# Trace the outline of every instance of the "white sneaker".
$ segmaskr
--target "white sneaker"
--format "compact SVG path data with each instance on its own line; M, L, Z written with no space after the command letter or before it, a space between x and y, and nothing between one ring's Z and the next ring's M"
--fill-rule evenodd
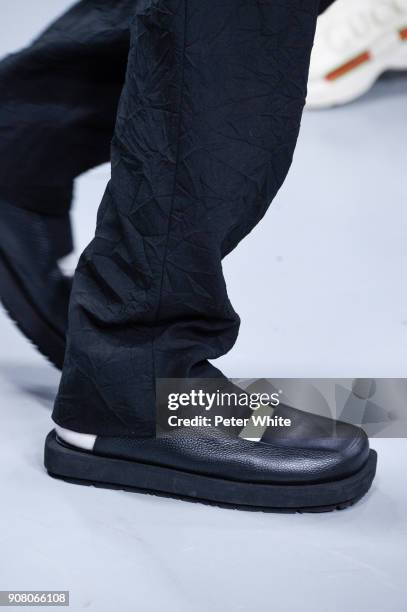
M390 69L407 69L407 0L337 0L318 20L315 45L312 53L307 103L308 108L322 108L347 103L367 92L381 74Z

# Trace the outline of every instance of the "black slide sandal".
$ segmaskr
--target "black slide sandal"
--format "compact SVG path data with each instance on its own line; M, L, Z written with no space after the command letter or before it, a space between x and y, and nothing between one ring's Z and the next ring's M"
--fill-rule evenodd
M59 440L54 430L48 434L45 445L45 466L50 476L78 484L107 488L135 491L199 502L223 507L270 512L324 512L343 509L354 504L369 491L376 472L377 456L375 450L370 450L368 460L358 472L341 480L314 484L264 484L227 480L202 474L183 471L161 466L98 455L75 448Z

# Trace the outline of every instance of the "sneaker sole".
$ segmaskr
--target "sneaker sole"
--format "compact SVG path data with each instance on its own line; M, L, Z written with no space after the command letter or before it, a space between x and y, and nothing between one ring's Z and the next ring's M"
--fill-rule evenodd
M46 438L44 464L50 476L76 484L151 494L235 509L271 512L327 512L346 508L354 504L366 494L370 488L376 472L377 456L375 451L371 450L367 462L357 473L342 480L315 484L296 484L290 485L254 483L235 481L154 465L97 455L91 452L83 451L68 445L58 439L55 431L51 431Z
M0 249L0 299L7 313L20 330L55 367L62 370L65 350L65 337L54 328L51 322L42 315L29 295L23 284L4 253Z
M381 75L390 70L403 70L407 69L407 41L396 43L394 49L384 55L372 56L370 60L362 65L356 67L353 71L346 75L339 77L336 81L331 81L323 79L309 82L306 106L309 110L328 108L349 103L357 99L368 92Z

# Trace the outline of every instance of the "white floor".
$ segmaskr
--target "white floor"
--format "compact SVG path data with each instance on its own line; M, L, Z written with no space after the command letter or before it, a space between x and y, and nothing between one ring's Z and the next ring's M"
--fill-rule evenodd
M344 512L321 515L271 515L229 511L154 497L78 487L49 479L42 468L42 448L58 383L58 373L41 358L0 311L0 589L59 589L71 591L71 608L110 612L116 608L146 612L268 611L312 610L316 612L403 612L406 608L405 552L407 544L406 439L375 439L371 443L379 452L379 472L373 490L360 504ZM407 261L407 209L405 199L405 143L407 139L407 76L397 75L381 80L369 95L348 107L327 112L306 114L292 172L264 221L225 263L225 271L232 300L243 321L236 349L219 361L230 376L315 377L407 377L407 290L405 280ZM0 54L20 45L53 15L70 3L63 0L44 0L28 15L25 0L3 0L10 10L5 17L8 35L1 43ZM80 179L74 213L78 252L88 241L94 227L96 209L109 174L105 166ZM26 16L14 29L20 13Z

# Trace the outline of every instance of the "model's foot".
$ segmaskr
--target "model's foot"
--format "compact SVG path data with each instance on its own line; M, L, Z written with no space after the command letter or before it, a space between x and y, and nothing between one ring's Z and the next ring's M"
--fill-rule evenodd
M367 92L382 73L392 69L407 69L407 0L338 0L318 19L317 32L311 62L307 102L308 108L323 108L347 103Z
M58 427L48 435L45 446L45 465L50 475L75 483L158 494L223 506L245 509L270 511L313 512L340 509L350 506L367 493L375 475L377 457L375 451L369 449L368 439L362 430L354 426L287 408L293 425L289 432L276 434L275 430L267 430L260 443L230 436L219 429L188 429L176 430L155 439L138 439L130 437L102 437L74 432Z
M69 219L60 219L31 212L12 206L1 200L0 205L0 298L7 312L26 337L58 368L62 368L65 350L65 336L67 324L67 317L71 280L63 275L58 266L58 259L70 251L69 228Z

